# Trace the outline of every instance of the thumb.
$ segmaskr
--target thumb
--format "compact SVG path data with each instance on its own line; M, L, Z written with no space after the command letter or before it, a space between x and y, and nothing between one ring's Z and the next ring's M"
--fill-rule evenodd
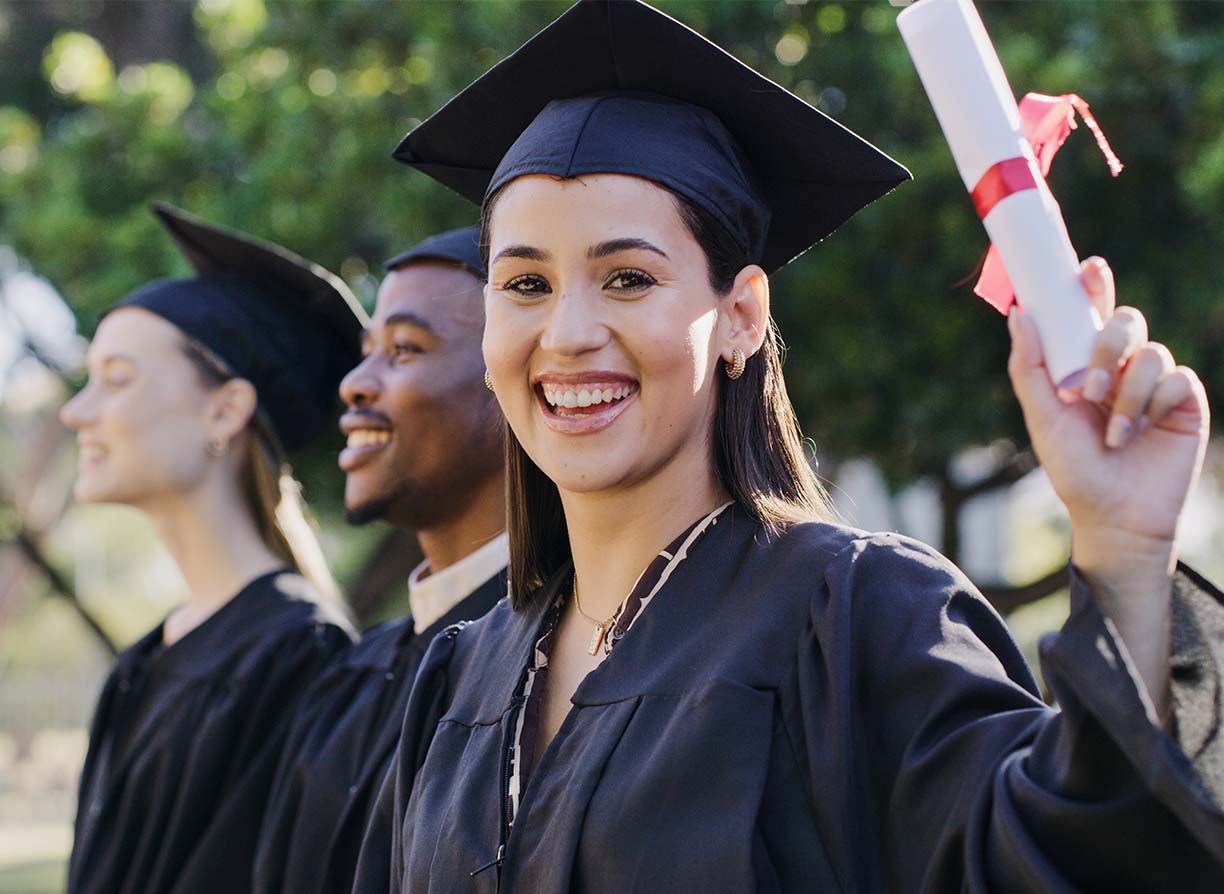
M1051 418L1062 410L1063 406L1054 384L1051 380L1044 362L1044 354L1035 322L1020 310L1018 306L1013 306L1008 322L1012 340L1008 368L1013 387L1030 428L1039 420Z

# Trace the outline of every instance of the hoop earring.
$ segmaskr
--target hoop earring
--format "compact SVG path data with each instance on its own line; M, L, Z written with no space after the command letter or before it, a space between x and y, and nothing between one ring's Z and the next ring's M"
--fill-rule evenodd
M495 390L488 370L486 369L484 372L483 378L484 384L487 390L491 392Z
M229 445L227 440L219 437L215 437L208 440L206 448L208 453L215 457L222 457L227 454Z
M740 348L733 349L732 358L730 362L725 361L725 371L728 379L735 380L741 377L746 367L746 357L744 352Z

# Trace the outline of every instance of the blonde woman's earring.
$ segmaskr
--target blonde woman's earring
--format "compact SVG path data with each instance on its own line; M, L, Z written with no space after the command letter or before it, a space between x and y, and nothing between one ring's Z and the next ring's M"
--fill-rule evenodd
M228 451L228 441L220 437L213 437L207 443L207 450L209 454L215 457L220 457L225 456Z
M737 347L733 352L731 361L727 362L725 371L728 379L735 380L741 377L746 367L746 357L744 352Z
M487 389L492 392L494 389L492 381L488 370L486 369L483 376L484 384Z

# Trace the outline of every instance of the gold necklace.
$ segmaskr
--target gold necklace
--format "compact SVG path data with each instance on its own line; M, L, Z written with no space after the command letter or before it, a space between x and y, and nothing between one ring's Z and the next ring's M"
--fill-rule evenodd
M616 615L616 610L607 619L602 621L587 614L582 608L579 595L576 574L573 580L573 593L575 606L580 615L595 625L595 629L592 636L588 649L588 655L595 656L604 643L605 638L610 629Z

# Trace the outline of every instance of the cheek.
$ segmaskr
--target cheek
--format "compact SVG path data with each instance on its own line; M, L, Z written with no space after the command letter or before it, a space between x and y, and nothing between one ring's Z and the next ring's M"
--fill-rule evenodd
M136 472L149 479L169 483L195 475L206 461L206 434L200 409L179 396L148 389L124 394L101 417L102 428L110 448L125 469Z
M482 354L487 367L492 371L509 369L516 365L524 367L538 338L539 313L531 308L509 306L507 302L494 299L487 306L486 319L482 340Z
M396 439L402 449L415 456L432 447L449 425L454 414L462 412L462 408L446 398L448 394L432 386L425 369L421 369L405 375L399 385L390 396L387 408L394 427L400 436Z
M506 306L504 302L493 301L489 306L482 343L483 364L498 387L497 398L509 416L513 416L516 407L526 406L531 396L528 380L531 357L538 340L540 324L537 320L538 314L531 309Z
M474 391L473 384L482 378L483 362L474 346L470 353L428 359L399 369L384 378L384 409L388 414L397 433L397 454L414 462L451 456L471 439L485 394L483 384L479 385L479 392Z
M665 319L656 317L649 328L637 330L636 337L628 336L623 341L639 362L643 380L645 397L654 396L658 403L667 405L672 413L679 404L694 405L693 398L710 386L711 361L717 315L711 310L693 319Z
M689 325L686 335L686 344L693 363L693 383L694 393L700 392L711 378L711 356L714 352L714 341L717 322L717 313L711 310Z

